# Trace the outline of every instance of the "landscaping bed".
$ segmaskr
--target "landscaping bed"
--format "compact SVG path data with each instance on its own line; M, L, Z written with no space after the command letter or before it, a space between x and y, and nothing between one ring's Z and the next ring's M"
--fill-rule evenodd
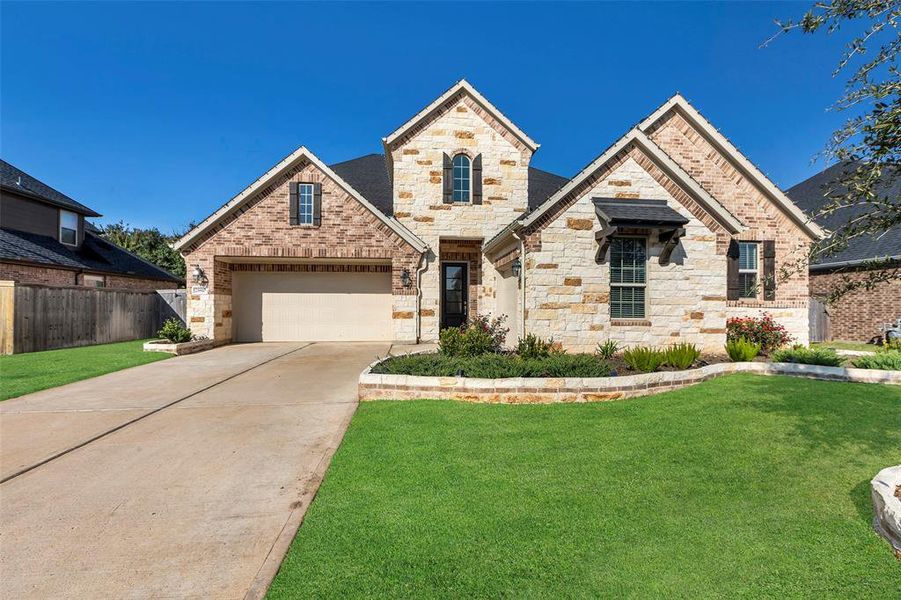
M873 531L869 481L883 466L896 463L901 445L901 388L738 374L644 400L594 404L509 406L430 401L364 403L360 406L270 590L269 598L420 597L788 597L882 597L897 586L901 569L888 544Z

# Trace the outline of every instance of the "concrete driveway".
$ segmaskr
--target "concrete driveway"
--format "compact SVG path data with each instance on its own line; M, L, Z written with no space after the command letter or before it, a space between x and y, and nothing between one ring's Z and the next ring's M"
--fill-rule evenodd
M319 344L236 345L139 367L0 403L0 464L6 481L0 484L0 597L232 598L259 597L271 580L355 409L358 373L377 355L387 354L390 344Z

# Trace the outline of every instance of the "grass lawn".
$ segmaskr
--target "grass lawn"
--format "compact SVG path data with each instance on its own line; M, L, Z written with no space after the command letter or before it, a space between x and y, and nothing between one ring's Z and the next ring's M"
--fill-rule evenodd
M143 352L142 347L145 340L125 342L12 355L0 357L0 401L37 391L85 379L135 366L169 358L169 354L154 352Z
M875 352L879 347L873 344L868 344L860 342L832 341L820 342L811 344L812 347L818 347L857 351L871 352Z
M884 386L824 382L740 374L657 396L599 404L524 406L482 405L441 401L362 403L273 585L269 598L370 597L851 597L899 597L901 564L873 530L868 482L878 470L901 459L901 389Z

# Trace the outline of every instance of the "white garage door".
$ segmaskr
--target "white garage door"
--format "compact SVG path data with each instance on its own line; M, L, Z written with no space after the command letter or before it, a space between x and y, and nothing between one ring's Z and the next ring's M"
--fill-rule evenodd
M233 318L235 339L242 342L257 341L379 341L392 339L392 302L390 273L317 272L234 272L233 277Z

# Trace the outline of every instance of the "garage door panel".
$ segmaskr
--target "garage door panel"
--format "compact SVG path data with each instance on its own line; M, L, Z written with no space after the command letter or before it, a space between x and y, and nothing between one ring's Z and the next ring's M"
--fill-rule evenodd
M241 341L379 341L392 339L391 322L392 302L390 273L320 272L236 272L233 281L233 315L236 340Z

